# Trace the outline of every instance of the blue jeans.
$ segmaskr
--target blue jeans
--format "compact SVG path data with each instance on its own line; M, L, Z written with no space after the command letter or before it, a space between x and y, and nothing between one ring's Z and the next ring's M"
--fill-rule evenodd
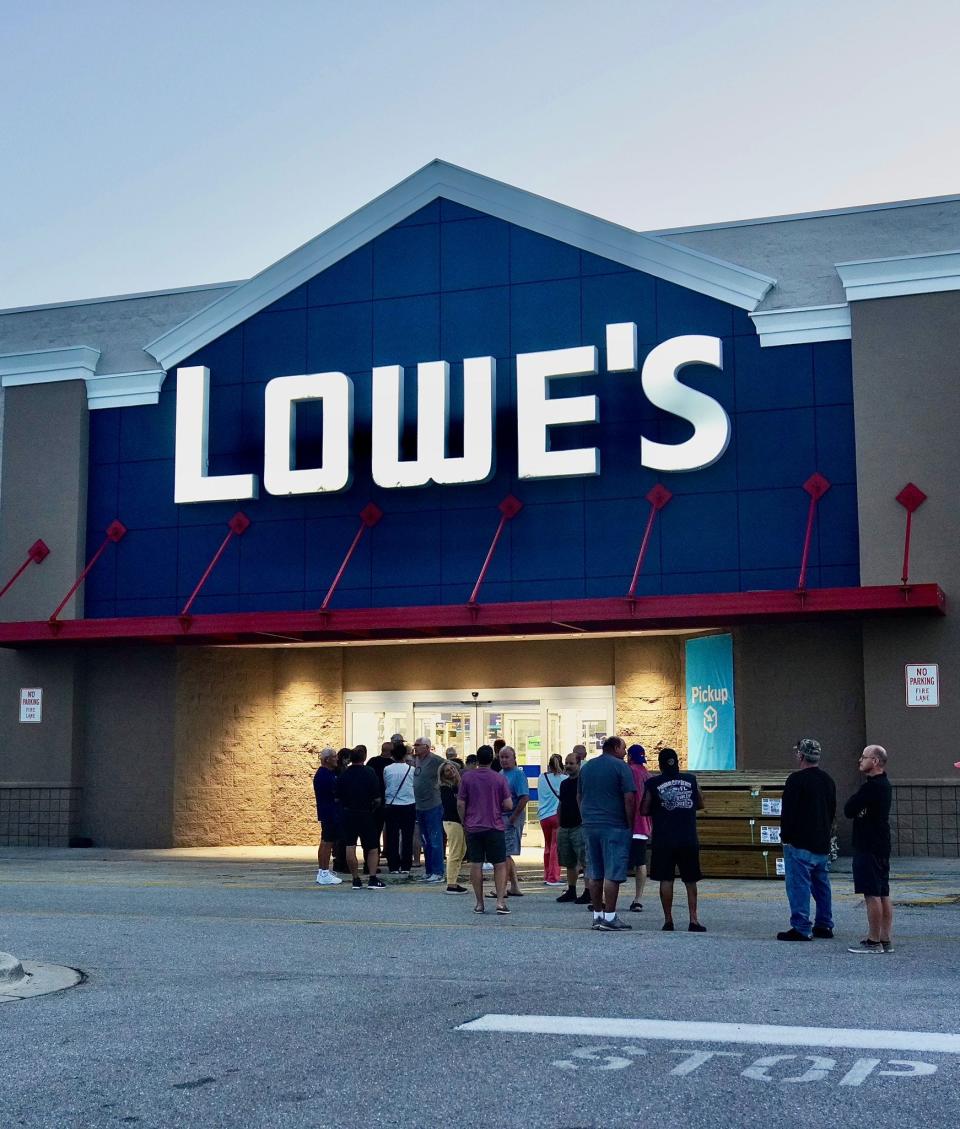
M444 860L442 818L443 811L442 804L430 809L417 811L417 822L419 827L424 858L424 868L425 876L436 875L443 877L444 873Z
M832 904L832 894L829 875L829 857L784 844L785 888L791 911L790 923L792 928L806 936L811 936L811 924L809 913L811 894L816 906L815 926L833 929Z

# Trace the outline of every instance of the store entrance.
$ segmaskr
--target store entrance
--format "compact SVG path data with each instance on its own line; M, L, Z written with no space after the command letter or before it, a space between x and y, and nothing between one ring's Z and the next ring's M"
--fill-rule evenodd
M428 737L441 756L451 747L461 759L475 752L478 745L491 744L501 738L516 750L519 764L540 766L542 746L542 720L539 700L522 702L498 702L414 704L414 732L416 736Z
M614 706L613 687L542 688L397 692L361 692L345 695L346 744L365 744L372 755L397 731L411 744L415 737L427 737L441 757L451 748L462 761L479 747L501 738L516 750L518 765L526 771L531 791L526 840L532 843L540 837L537 821L537 781L554 753L566 756L577 743L585 746L589 756L598 754L604 738L613 730Z

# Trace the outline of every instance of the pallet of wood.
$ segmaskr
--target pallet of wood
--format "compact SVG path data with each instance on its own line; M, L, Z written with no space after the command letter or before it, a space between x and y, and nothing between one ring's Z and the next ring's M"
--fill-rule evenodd
M706 808L698 815L698 834L701 845L701 865L705 876L774 879L783 877L783 863L780 845L780 805L785 777L777 773L699 773L698 778Z
M700 852L701 868L705 877L749 878L754 879L782 879L783 875L778 872L777 862L783 858L777 848L760 850L714 848L702 846Z

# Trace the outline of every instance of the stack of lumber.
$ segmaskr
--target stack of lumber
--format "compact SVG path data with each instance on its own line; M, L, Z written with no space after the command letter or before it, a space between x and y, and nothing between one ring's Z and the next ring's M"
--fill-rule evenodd
M785 774L756 772L716 773L696 773L706 806L698 817L698 833L701 846L701 866L705 876L774 879L783 878L782 850L780 844L780 806Z

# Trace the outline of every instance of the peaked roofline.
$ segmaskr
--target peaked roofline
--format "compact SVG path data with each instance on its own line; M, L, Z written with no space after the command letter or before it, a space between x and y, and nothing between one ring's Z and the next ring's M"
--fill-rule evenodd
M752 312L776 281L765 275L621 226L454 165L436 159L361 208L145 346L165 371L439 197L441 197L568 244Z
M224 282L200 284L146 291L107 295L89 298L69 299L0 309L0 316L85 306L123 302L201 292L212 290L223 290L237 287L247 280L232 280Z
M753 217L736 220L712 222L701 224L662 228L650 230L646 234L660 238L692 233L820 219L857 214L960 202L960 194L949 194L938 196L858 205L796 213L789 213L763 217Z

